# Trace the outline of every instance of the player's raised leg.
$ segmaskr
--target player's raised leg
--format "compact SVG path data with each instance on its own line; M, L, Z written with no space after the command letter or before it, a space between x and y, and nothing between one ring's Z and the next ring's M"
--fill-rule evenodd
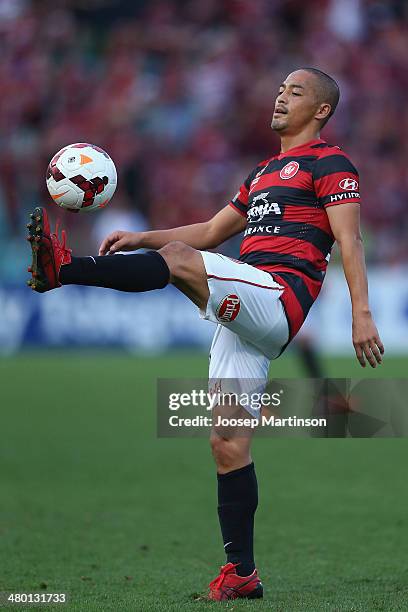
M209 294L206 273L201 252L179 241L171 242L157 251L149 251L145 253L129 255L74 257L66 245L66 233L62 232L61 240L57 231L52 234L47 213L44 208L36 207L31 216L31 220L28 226L29 234L27 238L31 242L32 254L32 262L29 270L33 277L27 282L35 291L42 292L57 288L62 285L73 284L104 287L129 292L140 292L163 288L171 282L201 309L205 310Z

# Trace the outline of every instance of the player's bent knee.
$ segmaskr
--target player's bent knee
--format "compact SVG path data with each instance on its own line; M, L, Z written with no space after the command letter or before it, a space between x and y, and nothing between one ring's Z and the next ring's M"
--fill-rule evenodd
M197 251L188 245L180 241L172 241L160 249L159 252L165 260L170 270L172 277L181 277L188 267L189 263L194 255Z

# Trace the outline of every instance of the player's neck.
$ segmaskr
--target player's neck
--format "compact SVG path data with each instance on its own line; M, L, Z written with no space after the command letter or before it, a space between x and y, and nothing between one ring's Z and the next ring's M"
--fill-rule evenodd
M310 130L294 135L281 135L281 153L284 153L291 149L302 145L312 141L320 138L319 132L311 131Z

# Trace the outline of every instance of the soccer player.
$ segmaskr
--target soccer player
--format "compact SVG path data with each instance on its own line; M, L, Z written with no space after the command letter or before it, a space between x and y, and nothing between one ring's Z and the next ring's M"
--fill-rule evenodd
M279 357L300 328L321 288L333 243L338 242L350 295L353 315L352 338L357 359L363 367L368 363L373 367L381 363L384 349L369 308L367 283L359 216L359 178L357 170L343 151L320 138L320 132L335 111L339 98L339 87L331 77L317 69L303 68L290 73L280 87L276 98L271 125L281 139L281 152L258 164L250 173L230 203L207 222L161 231L135 232L114 231L103 240L98 256L74 258L65 243L65 235L51 234L45 209L36 207L28 230L33 252L30 286L40 293L67 284L92 285L134 292L161 289L171 282L199 308L202 317L218 323L211 349L209 377L216 388L223 390L224 379L249 379L266 381L271 360ZM254 517L258 501L257 481L250 451L251 437L214 428L211 434L211 445L217 468L219 518L227 560L218 577L210 583L209 599L262 598L263 588L254 563L253 544ZM239 232L244 232L239 261L208 251ZM108 256L121 251L133 251L143 247L152 251L141 254ZM252 407L239 407L250 412Z

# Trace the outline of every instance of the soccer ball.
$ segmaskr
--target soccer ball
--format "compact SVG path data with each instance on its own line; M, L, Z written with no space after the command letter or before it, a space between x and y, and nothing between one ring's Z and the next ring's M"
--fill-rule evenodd
M76 211L90 211L105 207L109 202L115 191L117 183L117 175L114 163L110 157L104 150L97 146L85 143L75 143L62 148L50 161L46 175L46 182L49 193L56 204L65 209Z

